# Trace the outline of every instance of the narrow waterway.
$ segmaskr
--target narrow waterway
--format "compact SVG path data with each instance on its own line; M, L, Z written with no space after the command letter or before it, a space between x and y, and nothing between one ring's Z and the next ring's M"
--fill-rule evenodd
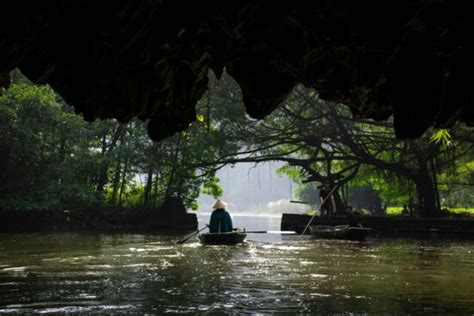
M0 235L0 313L61 313L65 312L100 313L184 313L212 312L216 314L229 313L279 312L326 313L449 313L474 314L474 241L392 239L371 239L361 242L311 240L306 237L251 234L247 243L236 246L202 246L194 239L182 245L175 245L176 237L124 234L118 235L70 234L21 234L17 235ZM260 230L267 229L278 230L280 218L250 217L234 217L237 226ZM202 224L207 220L201 217Z

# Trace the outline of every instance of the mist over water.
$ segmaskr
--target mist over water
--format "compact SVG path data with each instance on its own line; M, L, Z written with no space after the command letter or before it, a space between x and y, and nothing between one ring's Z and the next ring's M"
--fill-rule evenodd
M229 204L228 210L233 214L260 215L279 215L283 213L305 213L308 209L308 205L289 203L293 199L292 190L298 185L285 175L277 175L276 171L283 163L269 162L260 164L246 163L242 163L231 166L227 166L218 171L217 174L224 191L224 195L220 198ZM198 200L200 213L208 213L212 211L212 206L216 200L211 196L205 195L201 195Z

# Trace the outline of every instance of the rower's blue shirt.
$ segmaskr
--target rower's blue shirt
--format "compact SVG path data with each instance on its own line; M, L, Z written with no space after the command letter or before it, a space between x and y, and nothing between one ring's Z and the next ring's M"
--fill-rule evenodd
M231 217L229 213L224 209L217 209L212 212L209 227L210 232L213 233L217 233L232 232L233 230L233 225Z

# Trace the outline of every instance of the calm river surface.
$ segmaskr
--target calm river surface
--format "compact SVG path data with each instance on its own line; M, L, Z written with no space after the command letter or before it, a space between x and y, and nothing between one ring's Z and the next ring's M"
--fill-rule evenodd
M296 236L250 234L248 243L237 246L201 246L195 238L182 245L175 245L176 237L168 237L147 235L39 234L0 235L0 313L75 313L207 313L221 314L244 313L379 313L474 314L474 241L464 241L396 239L373 239L363 242L329 241L313 240ZM237 226L253 229L279 229L279 218L237 217L233 219Z

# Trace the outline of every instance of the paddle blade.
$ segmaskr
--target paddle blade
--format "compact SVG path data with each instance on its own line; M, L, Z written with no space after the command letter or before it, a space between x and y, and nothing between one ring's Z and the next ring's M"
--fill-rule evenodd
M207 223L204 227L199 230L198 230L187 235L182 239L176 242L177 244L181 244L185 242L189 239L197 234L203 230L209 227L209 226Z
M246 233L253 234L273 234L290 235L294 235L297 233L294 231L245 231Z
M179 240L175 243L180 244L181 244L185 242L197 234L198 234L198 231L194 231L196 232L192 232L191 234L186 235L183 239Z
M289 235L294 235L297 233L294 231L269 231L266 233L273 234Z
M305 204L310 204L308 202L304 201L290 200L290 203L294 203Z

